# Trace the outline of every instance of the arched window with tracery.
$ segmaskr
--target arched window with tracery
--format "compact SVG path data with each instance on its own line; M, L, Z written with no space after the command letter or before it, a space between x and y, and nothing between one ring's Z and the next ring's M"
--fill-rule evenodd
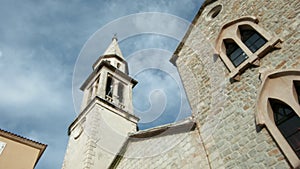
M299 159L300 157L300 119L299 117L291 107L283 102L280 101L275 99L269 99L270 104L273 111L274 119L274 121L277 127L281 133L287 141L298 157Z
M256 119L257 125L266 127L272 136L279 146L282 151L289 161L291 165L295 168L300 167L300 101L300 84L299 86L300 78L300 70L287 70L283 71L278 71L262 75L262 85L259 94L257 104L257 108Z
M240 74L248 67L252 65L259 66L259 59L265 55L271 50L275 48L279 48L278 44L282 41L278 38L273 36L258 25L258 19L254 17L250 16L246 16L232 21L224 25L221 30L217 38L215 47L217 53L220 57L228 69L230 78L237 80L239 80Z

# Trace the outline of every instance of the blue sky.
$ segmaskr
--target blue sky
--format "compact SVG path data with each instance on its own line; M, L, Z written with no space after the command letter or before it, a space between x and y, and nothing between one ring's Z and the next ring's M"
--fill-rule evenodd
M48 147L37 165L36 169L55 169L61 167L68 139L67 134L67 128L77 115L77 108L81 98L78 87L92 70L91 65L104 51L109 44L113 33L118 33L121 51L129 63L131 75L140 82L133 92L135 112L141 119L140 128L146 128L175 121L188 116L190 112L186 99L181 97L182 86L178 82L178 75L175 67L168 62L180 39L187 24L179 25L179 21L165 26L163 20L151 20L137 17L136 23L147 27L156 26L166 28L162 34L141 32L135 36L125 37L122 33L129 27L116 27L102 39L100 35L102 28L129 15L133 16L138 13L151 12L159 12L176 16L190 22L201 5L202 0L189 0L185 1L179 0L113 0L93 1L75 0L69 1L49 0L39 1L29 0L25 1L7 0L0 0L0 88L1 92L0 99L0 128L48 144ZM178 28L182 32L175 38L168 35L168 31L176 31ZM88 50L91 44L94 50ZM181 108L183 113L178 113ZM75 93L75 99L71 93ZM96 43L92 42L96 39Z

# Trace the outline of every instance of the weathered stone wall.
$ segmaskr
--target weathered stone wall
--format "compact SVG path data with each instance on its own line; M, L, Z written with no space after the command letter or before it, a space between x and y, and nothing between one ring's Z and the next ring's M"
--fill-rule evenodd
M117 167L121 169L142 168L148 169L161 168L171 169L178 168L182 169L203 168L209 168L208 165L205 152L202 147L197 130L188 132L180 133L148 138L129 141L126 151L123 157Z
M300 56L298 51L300 46L300 34L298 30L300 19L300 1L288 0L220 0L205 7L194 27L182 48L179 52L176 64L189 99L194 116L201 127L201 136L202 136L209 155L209 159L212 168L278 168L282 169L291 167L278 147L268 132L265 128L258 132L255 125L256 100L261 81L259 80L260 70L266 70L300 68ZM214 56L214 47L215 41L223 25L229 21L237 19L242 16L256 16L260 22L257 24L274 36L280 37L283 41L281 49L275 50L262 57L260 66L256 68L249 68L242 74L239 82L230 83L228 74L230 73L218 56ZM207 15L210 10L218 4L222 4L222 10L214 19L207 19Z

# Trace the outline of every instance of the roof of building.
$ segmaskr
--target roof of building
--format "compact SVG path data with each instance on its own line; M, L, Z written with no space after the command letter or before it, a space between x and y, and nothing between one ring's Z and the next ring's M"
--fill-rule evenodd
M146 141L151 141L151 139L155 138L164 137L170 135L174 135L182 133L186 133L195 130L196 126L196 121L195 123L191 116L189 118L176 122L152 128L145 130L141 130L134 133L129 134L129 136L125 143L123 145L119 152L115 157L109 168L113 168L118 165L118 164L122 159L125 153L130 149L132 150L134 146L130 143L140 143L149 145L156 146L156 143L150 144ZM178 137L174 137L175 140ZM152 140L152 141L156 142L153 140Z
M145 138L157 136L164 136L166 135L179 133L183 132L187 132L193 130L195 127L195 123L190 116L189 118L176 122L168 124L162 125L152 128L145 130L141 130L130 134L129 137L134 138Z

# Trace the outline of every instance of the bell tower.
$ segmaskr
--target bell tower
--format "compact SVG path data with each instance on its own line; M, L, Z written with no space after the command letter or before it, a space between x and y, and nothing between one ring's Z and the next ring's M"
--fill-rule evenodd
M128 65L123 56L118 44L118 39L114 36L111 43L103 55L99 57L97 61L93 65L93 71L82 85L80 89L84 92L81 107L81 112L70 126L68 132L69 140L62 168L65 169L80 169L87 168L91 169L108 168L110 164L125 142L127 138L128 133L136 131L138 119L133 113L132 98L132 89L138 82L128 75Z

